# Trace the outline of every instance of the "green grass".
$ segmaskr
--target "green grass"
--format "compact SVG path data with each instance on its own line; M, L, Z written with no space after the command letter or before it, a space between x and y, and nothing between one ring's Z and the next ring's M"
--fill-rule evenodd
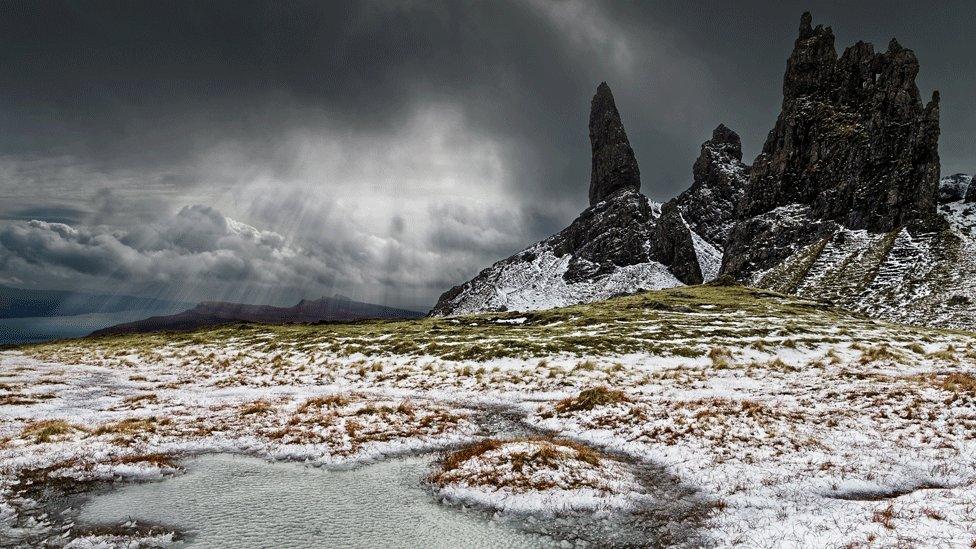
M763 349L795 344L801 346L834 341L844 333L868 334L877 325L861 316L818 302L754 288L716 284L651 291L589 304L532 312L493 313L451 318L429 318L405 321L370 321L308 325L273 325L239 324L201 330L196 332L123 335L34 345L21 348L30 355L67 362L87 362L94 358L121 360L159 360L166 354L175 354L188 364L214 364L213 351L237 346L243 354L258 351L272 354L266 360L284 363L291 358L308 361L308 353L346 356L355 353L378 358L395 355L418 357L433 356L456 361L483 361L498 358L541 358L554 355L601 356L641 353L692 358L703 357L715 346L760 340ZM506 324L497 321L525 316L523 324ZM220 363L230 371L233 358ZM827 333L825 328L838 328L838 333ZM913 329L916 338L926 329Z

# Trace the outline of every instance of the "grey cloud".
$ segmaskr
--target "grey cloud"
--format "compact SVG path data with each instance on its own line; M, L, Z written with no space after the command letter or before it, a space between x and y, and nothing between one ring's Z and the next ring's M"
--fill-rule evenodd
M777 114L782 76L802 10L834 28L839 48L862 38L884 45L893 34L919 54L922 90L941 89L943 120L942 156L945 171L972 171L971 133L976 124L970 2L860 2L589 2L585 0L472 2L58 2L44 0L6 5L0 28L0 233L11 243L0 251L0 278L63 287L99 283L97 277L160 288L193 287L203 297L268 298L278 286L290 296L331 291L420 308L482 267L564 227L585 206L589 167L587 108L597 82L609 80L640 163L644 190L653 199L666 200L687 186L699 145L721 121L741 133L747 158L754 156ZM243 232L226 217L264 229ZM46 228L23 223L32 218L48 222ZM78 233L57 232L56 221ZM254 284L271 293L247 293Z
M36 220L7 226L0 230L0 243L9 263L17 260L36 276L48 269L60 274L69 273L98 278L122 279L136 285L163 283L199 284L203 287L210 283L232 283L255 287L298 287L319 285L331 278L333 272L327 264L299 249L287 245L281 235L261 230L225 217L208 206L188 206L166 224L141 231L109 231L99 228L78 227Z

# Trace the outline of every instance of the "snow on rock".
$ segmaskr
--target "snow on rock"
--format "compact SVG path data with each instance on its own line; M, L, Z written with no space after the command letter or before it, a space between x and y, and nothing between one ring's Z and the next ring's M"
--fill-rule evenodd
M693 231L691 233L693 240L695 252L702 272L704 282L709 282L718 278L722 263L723 253L718 249Z
M923 232L901 228L885 233L852 230L833 225L822 225L814 234L815 242L792 250L784 261L753 275L747 283L787 293L824 300L880 318L908 323L976 330L976 205L956 201L940 206L939 212L946 225L938 230ZM788 234L788 230L770 230L769 234Z
M682 285L680 270L661 263L667 256L672 263L679 257L694 256L689 228L678 219L665 228L657 226L662 218L661 207L636 191L626 190L585 210L569 227L545 240L483 270L477 277L444 293L432 311L432 315L441 316L493 311L529 311L589 302L644 289L659 289ZM672 232L683 231L685 238L668 239Z
M971 185L973 176L960 173L943 177L940 179L938 204L943 204L962 201L967 197L967 193Z
M454 300L449 314L459 315L490 311L526 311L546 309L606 299L613 296L645 289L661 289L682 285L665 266L657 262L647 262L621 267L606 275L595 279L576 282L566 281L566 276L572 256L556 257L550 249L541 245L529 249L521 255L531 257L530 260L512 262L492 267L479 282L473 284Z

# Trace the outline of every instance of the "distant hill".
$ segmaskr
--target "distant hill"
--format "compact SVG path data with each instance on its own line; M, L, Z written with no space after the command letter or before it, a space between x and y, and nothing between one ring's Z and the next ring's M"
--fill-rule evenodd
M0 286L0 318L13 318L71 316L95 313L109 313L129 311L144 311L148 314L166 313L193 305L189 303L125 295L102 295L56 290L37 290Z
M173 315L157 316L133 322L121 324L92 332L91 336L164 331L190 331L200 328L238 322L248 322L278 324L285 323L311 323L327 321L349 321L369 319L406 319L423 317L423 313L373 304L358 302L342 296L312 300L303 300L293 307L282 307L221 302L204 302L191 309Z

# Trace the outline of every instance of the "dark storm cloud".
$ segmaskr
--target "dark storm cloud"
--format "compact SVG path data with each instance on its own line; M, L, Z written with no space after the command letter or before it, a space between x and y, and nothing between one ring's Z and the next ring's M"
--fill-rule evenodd
M414 306L428 305L439 291L476 273L481 267L565 226L585 204L589 172L588 101L598 81L609 80L640 163L645 193L663 201L687 186L698 147L720 121L740 132L750 162L774 120L781 100L781 79L802 11L811 9L816 22L833 26L839 50L861 38L883 47L892 35L917 52L923 68L918 81L926 97L934 87L942 91L944 172L974 170L970 133L976 124L971 36L976 9L968 3L864 2L524 2L17 2L0 7L0 218L12 248L0 249L1 281L39 277L46 285L69 284L80 254L92 253L89 275L118 251L133 250L132 266L152 248L187 257L236 244L221 237L220 219L235 218L282 238L281 246L315 257L302 276L286 280L315 292L341 287L345 293ZM266 249L234 247L218 271L186 271L186 276L208 272L227 280L267 280L255 268ZM92 248L49 227L60 222L99 245ZM120 260L120 277L145 277L145 273ZM54 279L31 266L57 260ZM189 204L206 204L212 211L184 210ZM49 224L28 228L29 217ZM122 249L105 243L114 234Z

